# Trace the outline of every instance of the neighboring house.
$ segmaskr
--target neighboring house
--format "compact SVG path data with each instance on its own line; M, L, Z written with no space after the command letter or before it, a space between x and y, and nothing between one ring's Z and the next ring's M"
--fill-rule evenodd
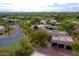
M47 24L47 21L46 20L42 20L41 19L40 24Z
M33 25L32 27L33 31L35 29L47 29L44 27L48 25Z
M19 19L4 19L4 23L12 25L14 25L19 23Z
M55 28L55 26L48 25L44 25L40 24L41 25L33 25L32 28L33 29L37 27L39 28L37 29L47 29L51 30Z
M52 29L54 28L50 25L43 25L39 24L41 25L33 25L32 28L33 30L42 29L47 30L51 35L52 33Z
M48 22L50 24L51 24L55 25L57 22L55 19L51 18Z
M71 44L73 41L70 35L65 31L53 30L52 31L52 35L51 42L53 47L55 47L67 49L71 50L72 49Z
M5 31L5 27L4 26L0 26L0 35L3 35Z
M27 20L27 22L29 25L31 21L29 20Z

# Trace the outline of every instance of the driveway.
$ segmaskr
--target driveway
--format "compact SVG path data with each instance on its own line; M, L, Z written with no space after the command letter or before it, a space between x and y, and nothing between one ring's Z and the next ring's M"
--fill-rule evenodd
M38 52L45 54L48 56L72 56L72 54L73 56L72 51L63 49L61 48L56 48L49 46L48 47L42 48L42 47L37 49Z

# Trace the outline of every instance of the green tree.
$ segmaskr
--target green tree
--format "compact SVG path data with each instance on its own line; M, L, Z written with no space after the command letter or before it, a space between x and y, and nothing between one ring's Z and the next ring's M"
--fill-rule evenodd
M46 46L49 41L50 37L49 33L45 30L39 29L34 31L30 34L32 40L31 41L34 45L35 46Z
M76 37L77 36L79 36L79 32L74 31L74 32L71 33Z
M5 55L14 56L27 56L31 55L34 49L34 48L30 42L30 41L25 39L21 39L20 44L19 44L15 47L9 47L11 46L7 47L0 48L0 55L4 55L7 56Z
M74 40L73 44L72 42L72 47L74 54L75 55L79 55L79 44L78 40Z
M19 45L15 50L14 53L11 53L17 56L27 56L31 55L31 54L33 51L33 46L32 45L28 40L22 39L20 43L20 47Z
M2 19L0 19L0 25L4 24L4 20Z
M65 30L70 33L70 31L72 31L74 24L70 22L65 22L67 21L63 22L58 26L60 26Z

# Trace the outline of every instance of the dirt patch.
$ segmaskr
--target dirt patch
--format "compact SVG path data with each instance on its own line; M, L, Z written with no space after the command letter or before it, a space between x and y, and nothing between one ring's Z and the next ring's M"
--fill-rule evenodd
M46 46L48 47L42 48L42 47L37 49L37 51L40 51L38 52L43 53L49 56L72 56L72 54L73 56L72 51L63 49L61 48L55 48L50 46Z

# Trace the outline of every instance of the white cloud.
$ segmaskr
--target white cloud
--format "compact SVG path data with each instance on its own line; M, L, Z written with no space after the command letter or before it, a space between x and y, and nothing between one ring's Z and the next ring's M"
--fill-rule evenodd
M0 0L0 11L8 11L6 10L11 11L28 11L26 12L31 11L36 11L34 12L38 11L36 12L41 11L48 11L57 10L58 8L59 7L54 6L56 7L50 7L49 5L52 5L53 6L55 2L56 3L62 4L69 3L78 3L79 1L77 0ZM63 9L61 8L63 7L59 8L60 9Z
M44 7L48 5L53 1L51 0L45 0L47 1L43 0L2 0L4 1L0 0L1 5L3 3L2 7L0 8L6 8L15 10L20 11L24 11L28 10L29 12L29 10L38 11L42 11L44 9L41 7ZM7 5L10 4L12 5Z

